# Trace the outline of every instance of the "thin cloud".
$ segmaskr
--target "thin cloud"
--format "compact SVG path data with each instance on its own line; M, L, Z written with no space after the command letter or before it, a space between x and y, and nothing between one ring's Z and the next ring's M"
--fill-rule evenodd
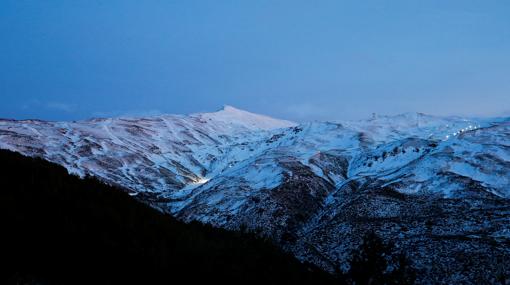
M71 113L75 111L75 109L74 105L61 102L50 102L46 104L46 107L51 110L62 111L62 112Z
M37 110L42 109L67 113L72 113L76 111L76 105L63 102L54 101L48 102L44 102L37 99L34 99L27 102L20 106L21 111L22 110Z
M284 110L288 117L294 120L300 121L321 120L331 120L334 116L334 112L330 108L310 103L299 103L297 104L292 104L287 106Z
M164 114L162 111L155 109L151 110L124 110L104 111L96 112L92 113L93 117L101 117L105 118L118 117L149 117L156 116Z

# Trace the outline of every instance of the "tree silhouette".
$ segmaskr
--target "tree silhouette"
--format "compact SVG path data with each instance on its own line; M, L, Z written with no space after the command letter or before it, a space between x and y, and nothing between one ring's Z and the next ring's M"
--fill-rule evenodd
M138 201L121 190L104 184L90 177L83 179L68 174L65 168L43 160L26 157L16 153L0 150L0 224L2 228L0 236L0 259L3 265L0 269L0 284L168 284L199 283L245 283L280 284L285 283L330 284L340 282L332 276L310 265L302 264L291 256L282 252L270 243L243 232L231 232L196 223L185 224Z
M359 285L401 284L413 284L416 275L404 254L393 254L393 247L390 243L385 243L380 237L373 232L370 232L364 236L362 244L359 249L353 252L350 264L350 269L347 276L351 283Z

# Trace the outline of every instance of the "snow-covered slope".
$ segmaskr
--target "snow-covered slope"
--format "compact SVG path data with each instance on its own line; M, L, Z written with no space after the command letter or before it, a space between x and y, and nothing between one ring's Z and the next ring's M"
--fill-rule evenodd
M490 252L492 258L503 258L508 265L509 249L498 245L510 242L510 214L510 121L506 119L467 119L456 117L438 117L417 113L377 117L364 121L320 122L297 124L247 112L227 106L222 111L184 116L166 115L143 118L96 119L76 122L57 122L0 120L0 147L18 151L26 155L40 156L63 165L71 172L81 175L92 175L124 188L137 198L187 221L197 220L230 229L247 228L267 236L300 258L317 264L327 269L344 268L351 250L358 245L363 232L374 230L412 255L419 270L448 282L467 281L470 275L492 269L486 253ZM481 263L467 273L454 276L444 273L451 257L448 253L478 255ZM424 274L420 282L431 282ZM437 246L437 254L428 252ZM452 236L463 241L452 242Z
M119 185L129 190L135 195L139 193L153 197L163 197L182 189L195 187L228 168L252 155L256 143L268 136L272 129L295 126L292 122L274 119L240 110L228 106L215 113L194 114L187 116L169 115L141 118L94 119L85 121L69 122L49 122L34 120L0 120L0 147L18 151L27 155L44 157L49 160L66 166L70 172L80 175L94 175L110 183Z

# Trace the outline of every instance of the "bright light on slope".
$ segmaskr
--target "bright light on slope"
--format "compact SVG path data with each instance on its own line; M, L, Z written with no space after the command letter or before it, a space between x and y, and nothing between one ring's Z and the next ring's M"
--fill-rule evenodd
M201 178L198 180L193 182L193 184L195 184L199 185L207 183L209 180L208 178Z

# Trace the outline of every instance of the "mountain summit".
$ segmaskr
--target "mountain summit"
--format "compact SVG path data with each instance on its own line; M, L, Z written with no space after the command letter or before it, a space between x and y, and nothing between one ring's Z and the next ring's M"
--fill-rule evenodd
M247 128L254 130L260 129L267 130L292 127L297 125L296 123L285 120L281 120L272 118L264 115L261 115L242 110L228 105L225 105L221 110L213 113L204 113L197 115L204 118L219 122L230 123L237 123Z

